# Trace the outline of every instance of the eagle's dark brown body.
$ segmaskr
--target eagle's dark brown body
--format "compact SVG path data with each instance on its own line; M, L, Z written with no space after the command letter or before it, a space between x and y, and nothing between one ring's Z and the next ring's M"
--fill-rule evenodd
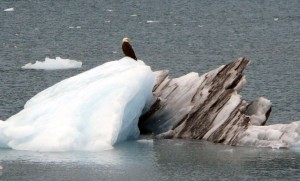
M132 59L137 60L137 58L133 49L129 42L129 39L128 38L124 38L123 40L122 47L123 52L125 56L131 57Z

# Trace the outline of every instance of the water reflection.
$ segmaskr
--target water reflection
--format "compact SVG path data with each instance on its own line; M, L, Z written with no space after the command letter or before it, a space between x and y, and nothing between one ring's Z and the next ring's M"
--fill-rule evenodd
M114 149L110 150L95 152L45 153L26 151L19 151L4 149L0 149L0 159L1 165L6 169L0 170L1 178L9 180L27 180L32 177L37 178L44 178L46 173L52 181L55 177L59 178L63 175L73 175L74 180L100 179L119 180L135 180L138 178L145 178L145 180L187 180L226 180L257 179L283 179L288 178L295 179L300 176L297 169L300 168L300 153L294 150L277 150L261 148L233 147L220 144L215 144L197 140L155 140L147 139L126 142L116 145ZM16 176L22 174L21 178Z

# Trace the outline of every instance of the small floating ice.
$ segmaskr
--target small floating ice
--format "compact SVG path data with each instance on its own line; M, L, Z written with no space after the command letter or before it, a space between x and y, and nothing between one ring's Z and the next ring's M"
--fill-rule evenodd
M274 18L274 21L278 21L280 19L278 18Z
M68 28L73 29L80 29L82 27L80 26L75 26L77 27L71 26Z
M7 12L11 12L14 11L14 8L8 8L3 11Z
M141 140L137 140L137 142L142 143L153 144L153 139L139 139Z
M3 168L0 164L0 170L4 169Z
M114 10L109 9L106 11L111 12Z
M226 149L222 151L225 152L229 152L231 153L235 150L231 149Z
M105 23L110 23L110 20L106 20Z
M54 59L53 59L46 57L44 62L37 61L33 64L31 63L25 64L27 65L22 66L22 69L40 69L49 70L62 69L66 69L81 68L82 64L82 62L81 61L77 61L68 59L63 59L59 57L57 57Z
M135 14L133 14L129 16L133 17L136 17L138 15Z
M153 20L147 20L147 23L159 23L159 21Z

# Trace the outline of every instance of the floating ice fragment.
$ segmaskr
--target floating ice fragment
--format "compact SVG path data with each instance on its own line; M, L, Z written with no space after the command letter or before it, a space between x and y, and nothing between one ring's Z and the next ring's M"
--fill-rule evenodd
M76 28L74 29L80 29L82 27L80 26L75 26L77 27L71 26L68 28L72 29Z
M199 28L202 28L204 26L202 25L198 25Z
M231 149L225 149L224 152L229 152L231 153L235 150Z
M280 19L278 18L274 18L274 21L278 21Z
M129 16L133 17L136 17L138 15L135 14L133 14Z
M110 20L106 20L105 23L110 23Z
M11 12L14 11L14 8L8 8L3 11L7 12Z
M138 140L137 141L137 142L142 143L148 143L153 144L153 139L140 139Z
M247 130L242 134L240 135L240 139L237 145L242 146L268 147L276 149L283 148L290 148L288 147L299 145L300 141L300 125L300 121L296 121L289 124L277 124L265 126L249 126Z
M3 168L0 164L0 170L4 169Z
M109 9L106 11L111 12L114 10Z
M147 23L159 23L159 21L155 20L147 20Z
M68 59L63 59L59 57L57 57L54 59L53 59L46 57L44 62L37 61L33 64L31 63L25 64L27 65L22 66L22 69L42 69L47 70L64 69L68 69L79 68L82 66L82 62L81 61L77 61Z

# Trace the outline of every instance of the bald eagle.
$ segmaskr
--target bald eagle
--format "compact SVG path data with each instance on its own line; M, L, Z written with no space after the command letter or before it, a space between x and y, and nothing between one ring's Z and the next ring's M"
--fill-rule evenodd
M125 37L126 38L123 38L122 44L122 48L124 55L132 58L133 59L137 60L137 58L133 49L129 42L129 38Z

